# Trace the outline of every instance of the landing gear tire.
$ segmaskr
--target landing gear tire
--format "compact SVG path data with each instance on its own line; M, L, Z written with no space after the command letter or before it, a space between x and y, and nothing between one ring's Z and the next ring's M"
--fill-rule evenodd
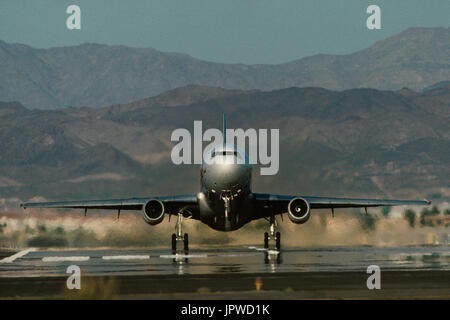
M267 249L269 248L269 237L268 232L265 232L264 235L264 248Z
M176 233L172 234L172 254L176 254L176 249L177 245L176 234L174 234Z
M186 232L184 235L183 241L184 247L184 251L186 255L188 254L189 250L189 244L188 235Z
M279 251L280 251L281 247L281 236L280 232L276 232L276 250Z

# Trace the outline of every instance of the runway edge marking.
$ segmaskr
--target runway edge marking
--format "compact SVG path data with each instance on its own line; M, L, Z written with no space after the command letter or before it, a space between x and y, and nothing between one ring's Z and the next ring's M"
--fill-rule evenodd
M38 250L35 248L28 248L8 257L4 258L1 261L0 259L0 263L11 263L15 261L15 260L24 256L31 252L36 251Z

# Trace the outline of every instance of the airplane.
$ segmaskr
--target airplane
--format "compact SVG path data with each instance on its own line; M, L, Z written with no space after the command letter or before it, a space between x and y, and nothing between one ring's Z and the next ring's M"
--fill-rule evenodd
M223 115L223 141L206 152L200 169L201 187L197 194L159 196L140 198L54 202L35 202L20 204L24 208L65 208L84 209L85 216L88 209L117 210L119 218L122 210L133 210L142 212L143 220L150 225L156 225L162 222L165 216L177 215L176 231L172 236L172 254L177 253L177 243L182 242L186 255L189 250L188 233L183 234L182 228L183 218L188 218L200 221L213 229L221 231L230 231L237 230L253 220L266 219L269 223L269 231L264 233L264 248L269 249L269 240L274 241L276 250L281 251L281 234L277 229L276 216L286 213L291 222L297 224L305 223L310 219L312 209L331 209L332 217L336 208L364 208L366 212L368 207L392 206L401 205L430 205L432 201L424 200L392 200L341 198L294 195L283 195L259 193L254 193L251 189L252 168L248 160L248 156L234 144L226 143L226 116ZM243 161L236 161L239 157Z

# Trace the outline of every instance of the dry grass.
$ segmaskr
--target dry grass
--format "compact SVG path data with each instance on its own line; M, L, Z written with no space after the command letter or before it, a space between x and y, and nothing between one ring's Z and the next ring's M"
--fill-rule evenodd
M117 296L118 292L118 288L117 283L114 277L110 277L106 278L102 277L81 277L81 289L74 289L70 290L65 287L64 290L64 298L68 300L109 300L113 299Z

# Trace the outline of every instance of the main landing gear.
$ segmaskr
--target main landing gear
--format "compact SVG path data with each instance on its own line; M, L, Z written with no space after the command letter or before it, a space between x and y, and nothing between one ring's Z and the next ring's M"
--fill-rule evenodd
M279 231L275 231L277 227L277 223L274 217L275 216L271 216L269 220L270 226L269 228L269 232L265 232L264 235L264 248L266 249L265 256L265 262L268 263L272 260L276 260L277 264L281 262L281 252L280 254L281 246L281 235ZM269 241L273 241L275 244L275 251L270 249Z
M264 235L264 247L265 249L269 249L269 240L275 241L275 249L280 252L281 246L281 235L279 231L275 232L275 231L277 227L277 223L274 217L272 216L269 221L270 223L269 232L265 232Z
M189 251L189 244L188 235L186 232L183 236L182 229L182 225L183 215L180 213L178 213L178 216L176 225L175 230L176 228L176 233L172 234L172 254L177 254L177 245L178 241L183 243L183 246L184 254L188 255Z

